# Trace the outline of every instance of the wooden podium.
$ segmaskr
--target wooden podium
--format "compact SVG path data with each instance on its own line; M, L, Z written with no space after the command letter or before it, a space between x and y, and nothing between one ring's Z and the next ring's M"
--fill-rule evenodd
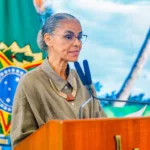
M15 150L150 150L150 117L141 117L139 118L117 118L109 119L111 118L101 119L96 119L74 120L54 120L50 121L28 137L17 146L16 145Z

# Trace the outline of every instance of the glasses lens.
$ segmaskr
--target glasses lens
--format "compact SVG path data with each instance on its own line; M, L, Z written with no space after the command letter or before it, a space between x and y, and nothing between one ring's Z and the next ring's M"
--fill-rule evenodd
M70 42L68 43L73 43L76 39L76 38L80 41L83 43L81 44L85 43L86 39L87 39L87 35L80 35L77 37L74 36L76 35L72 35L68 34L70 35L65 35L64 37L67 43Z
M82 35L81 39L80 39L82 43L82 44L86 42L87 36L88 35Z
M75 40L75 39L74 35L71 35L69 34L64 36L67 41L71 41L70 42Z

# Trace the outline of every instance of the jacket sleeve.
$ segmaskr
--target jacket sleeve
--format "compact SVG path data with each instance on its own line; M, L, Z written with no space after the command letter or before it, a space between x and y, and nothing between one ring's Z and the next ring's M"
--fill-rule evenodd
M94 103L95 107L94 105L95 110L94 108L94 113L96 118L106 118L107 116L104 111L101 105L100 104L99 100L95 99L94 100L95 102Z
M22 83L19 83L18 88L17 88L14 100L12 114L12 119L10 135L12 144L12 147L14 147L18 144L24 139L36 130L37 130L38 126L35 118L29 104L25 95L22 87L23 87Z

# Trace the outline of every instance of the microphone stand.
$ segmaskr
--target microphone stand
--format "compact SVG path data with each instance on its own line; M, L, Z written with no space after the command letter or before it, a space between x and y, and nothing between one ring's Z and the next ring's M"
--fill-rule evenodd
M107 99L95 97L96 96L92 95L93 97L94 98L101 101L106 101L115 102L113 101L118 102L122 102L134 104L143 104L150 105L150 103L148 102L139 102L135 101L131 100L133 101L120 100L114 99L115 100L111 99Z
M92 99L93 101L94 95L92 94L92 92L93 94L92 89L90 86L86 85L85 86L87 89L90 95L90 98L83 103L80 107L79 112L79 119L83 119L83 109Z
M108 99L95 97L93 94L93 91L91 87L89 86L91 85L85 85L85 86L87 89L90 95L90 98L83 103L80 107L79 112L79 119L82 119L83 117L83 109L91 100L96 99L101 101L114 102L114 101L117 102L122 102L134 104L141 104L150 105L150 103L146 102L142 102L132 101L134 100L130 101L122 100L118 100Z
M83 119L83 109L85 106L86 105L93 99L93 98L92 94L91 97L87 100L80 106L79 113L79 119Z
M123 100L111 99L99 98L94 96L93 93L93 91L90 85L86 86L88 85L84 86L86 87L92 97L98 100L102 101L106 101L115 102L113 101L118 102L122 102L134 104L143 104L150 105L150 103L148 102L142 102L132 101L134 100L130 101Z

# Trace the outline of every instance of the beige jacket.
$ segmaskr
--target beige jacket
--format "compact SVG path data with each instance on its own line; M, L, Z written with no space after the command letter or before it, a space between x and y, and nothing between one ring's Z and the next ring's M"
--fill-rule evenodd
M40 66L24 75L20 80L19 84L17 88L14 100L12 116L12 121L11 130L10 134L13 148L21 141L36 130L47 122L52 119L58 119L62 120L69 119L78 119L79 111L80 106L90 97L86 88L82 84L75 70L69 69L68 72L68 76L67 80L64 80L59 76L55 73L49 64L47 58ZM84 118L107 117L100 106L98 101L94 99L86 105L83 114ZM53 82L57 88L57 89L66 93L70 93L73 88L77 88L77 93L74 101L68 101L57 94L53 89L49 81L50 78ZM75 77L76 85L74 84L73 80Z

